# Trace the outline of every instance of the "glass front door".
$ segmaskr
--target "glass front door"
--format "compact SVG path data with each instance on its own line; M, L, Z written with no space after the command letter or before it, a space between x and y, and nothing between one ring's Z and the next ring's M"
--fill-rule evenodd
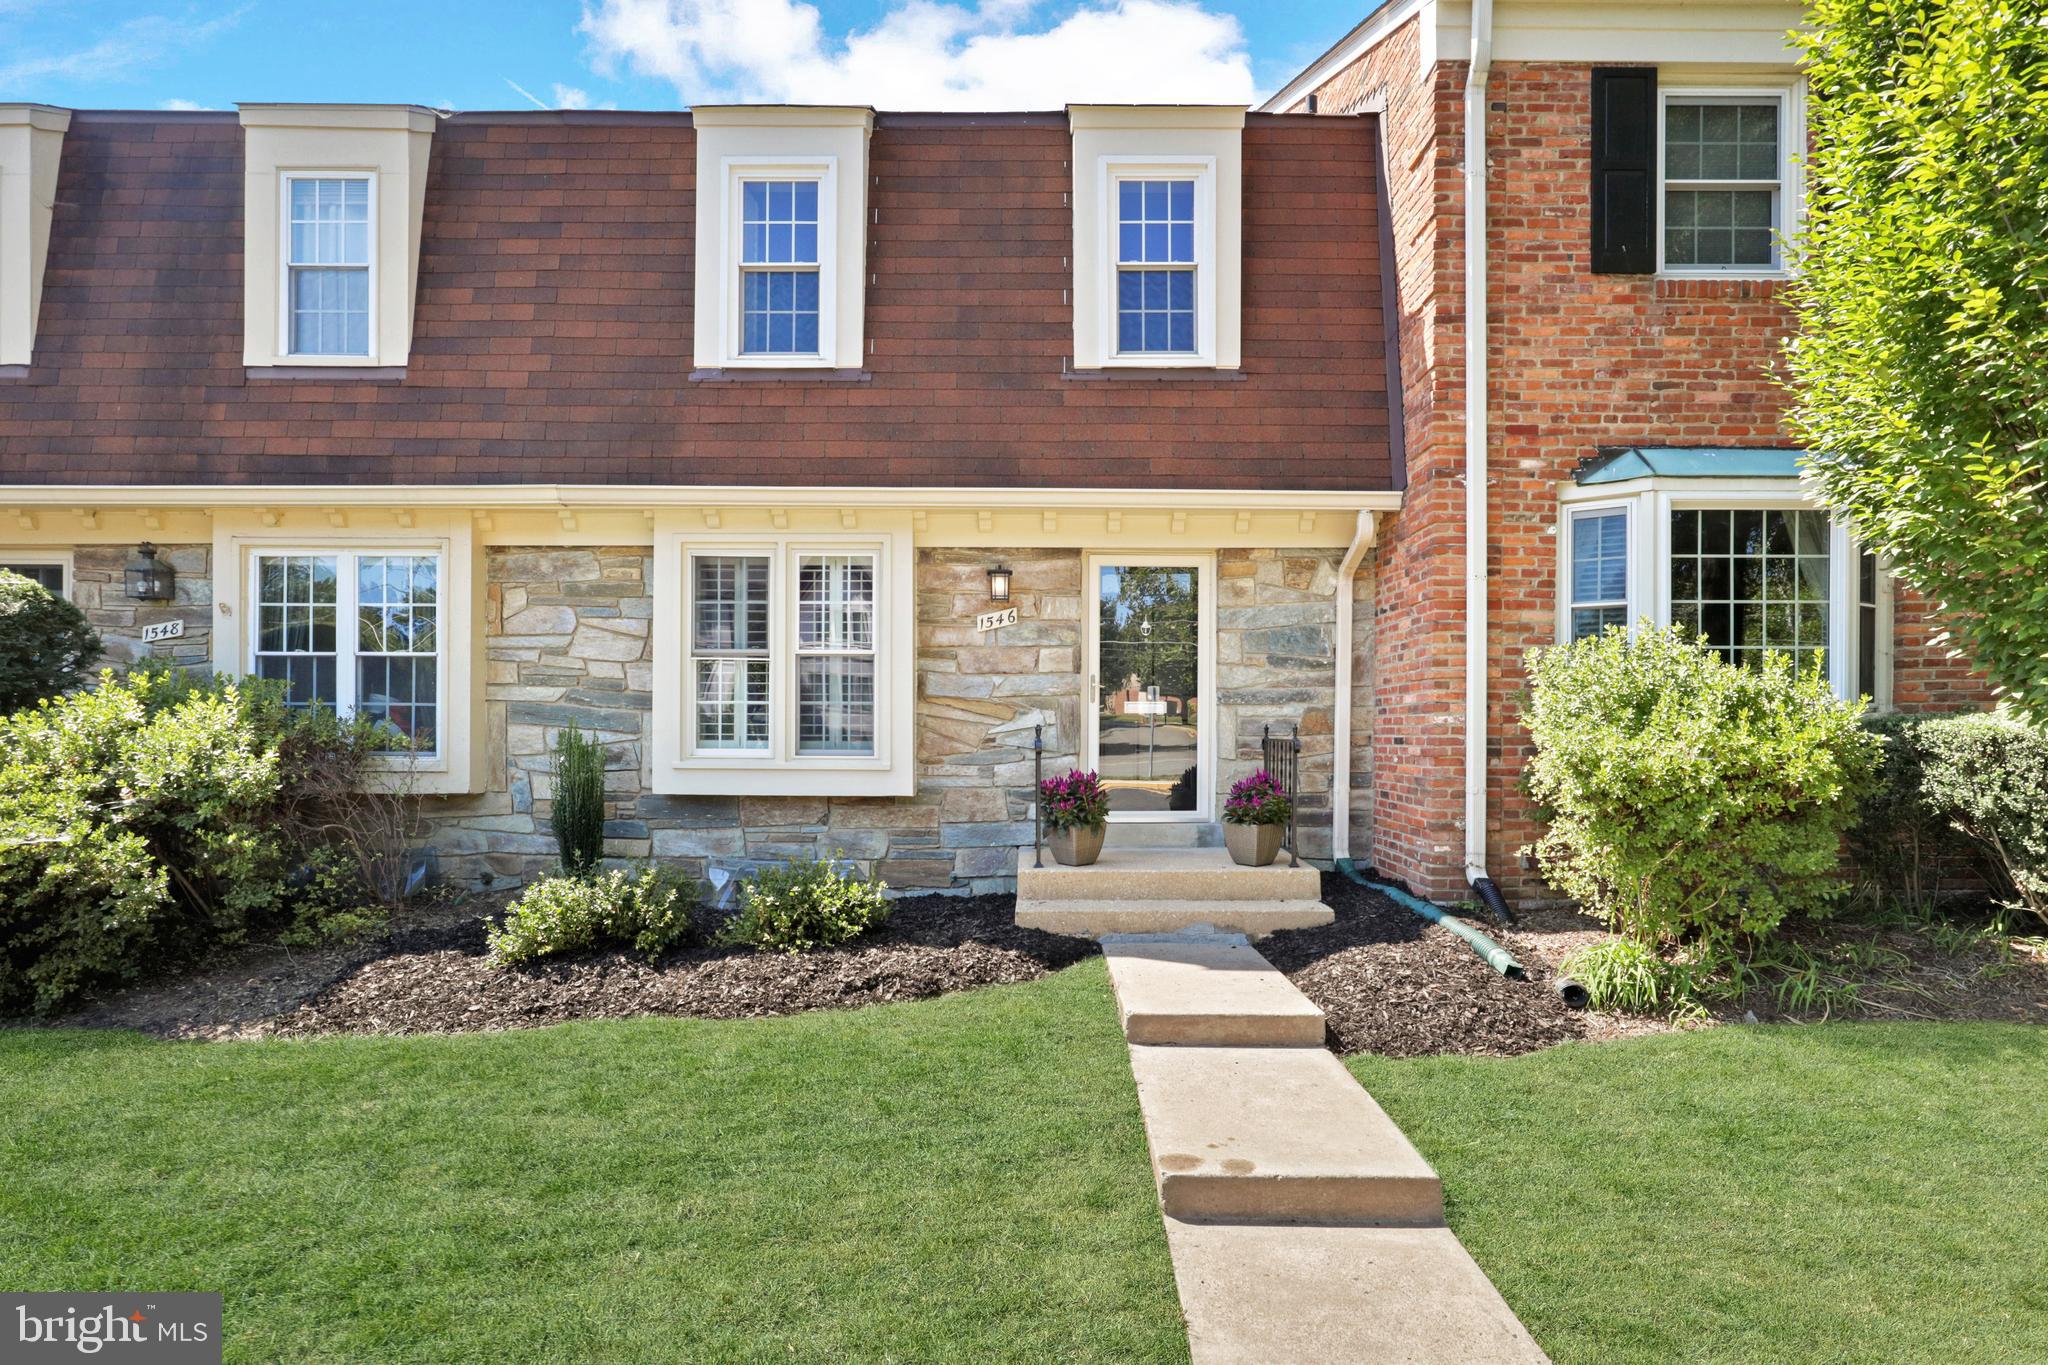
M1108 793L1113 817L1141 819L1206 819L1205 746L1203 742L1203 575L1199 564L1095 561L1094 763Z

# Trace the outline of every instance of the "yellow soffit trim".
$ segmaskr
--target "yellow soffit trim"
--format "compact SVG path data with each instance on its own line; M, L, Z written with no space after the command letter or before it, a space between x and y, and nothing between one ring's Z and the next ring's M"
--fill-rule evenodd
M579 508L645 510L667 507L747 506L963 509L1037 507L1066 509L1200 511L1230 510L1397 511L1403 494L1395 490L1237 490L919 487L894 488L534 484L526 485L97 485L0 485L0 506L130 505L168 507L291 506L400 506L454 508Z

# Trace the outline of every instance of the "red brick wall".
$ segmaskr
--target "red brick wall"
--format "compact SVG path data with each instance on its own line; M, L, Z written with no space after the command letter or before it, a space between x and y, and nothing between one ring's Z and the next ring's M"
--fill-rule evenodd
M687 115L465 115L439 124L429 171L413 353L403 382L247 379L242 364L242 133L232 115L76 115L64 145L36 361L28 378L0 381L0 483L660 483L1384 489L1390 482L1373 122L1254 116L1245 130L1242 374L1106 381L1072 380L1070 141L1064 116L882 115L872 140L867 382L691 382L695 143Z
M1516 856L1541 830L1516 785L1530 752L1518 719L1526 651L1557 640L1558 488L1598 446L1630 444L1772 446L1790 443L1782 422L1787 396L1774 379L1792 318L1771 281L1664 281L1645 276L1594 276L1589 269L1590 68L1579 64L1496 63L1489 82L1489 499L1488 870L1512 895L1548 895ZM1383 551L1375 766L1379 866L1436 895L1461 895L1463 444L1461 149L1463 63L1418 71L1412 22L1317 92L1320 111L1332 114L1384 87L1395 165L1392 172L1407 392L1427 402L1409 413L1409 498ZM1923 602L1901 586L1895 618L1895 698L1902 708L1981 705L1986 689L1941 643ZM1427 200L1438 207L1434 232L1409 220Z
M1459 155L1461 128L1441 118L1442 104L1458 100L1452 72L1421 75L1418 20L1409 20L1364 58L1316 91L1320 113L1331 116L1383 110L1399 300L1406 490L1401 514L1384 527L1376 550L1379 591L1374 637L1372 727L1368 750L1354 761L1354 799L1370 799L1370 819L1360 813L1356 827L1373 829L1373 847L1354 847L1353 856L1432 895L1453 893L1462 861L1462 768L1463 548L1461 282L1454 245L1462 230Z

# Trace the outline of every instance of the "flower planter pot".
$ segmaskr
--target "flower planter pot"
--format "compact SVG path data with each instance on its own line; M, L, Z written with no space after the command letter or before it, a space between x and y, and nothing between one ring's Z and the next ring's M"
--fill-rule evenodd
M1225 844L1235 863L1247 866L1265 866L1273 863L1282 845L1285 827L1278 824L1250 825L1224 824Z
M1105 829L1077 826L1049 831L1046 836L1047 845L1058 863L1071 866L1083 866L1095 863L1104 845Z

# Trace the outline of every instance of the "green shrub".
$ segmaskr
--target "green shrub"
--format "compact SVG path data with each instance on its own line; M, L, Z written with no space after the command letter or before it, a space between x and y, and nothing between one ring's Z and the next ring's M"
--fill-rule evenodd
M24 576L0 569L0 713L15 711L84 684L89 679L89 671L102 652L102 640L75 605Z
M886 920L889 908L883 883L843 873L831 860L795 860L783 867L762 870L742 885L739 910L721 932L720 940L728 944L791 953L841 944L868 932Z
M1892 714L1866 717L1864 725L1883 745L1874 785L1863 800L1848 839L1859 902L1874 910L1898 903L1923 916L1933 912L1945 888L1982 881L1979 851L1927 800L1923 790L1925 765L1923 729L1935 718Z
M652 868L634 877L619 868L593 877L552 876L529 885L500 922L486 932L492 963L508 966L610 946L626 947L651 961L689 941L693 931L689 912L697 897L694 883L672 869Z
M1663 959L1654 947L1632 938L1621 937L1598 941L1575 950L1560 964L1559 973L1580 983L1587 992L1589 1009L1646 1014L1677 1001L1680 980L1672 964Z
M1838 702L1817 669L1796 677L1787 658L1768 652L1756 669L1737 667L1673 632L1644 630L1633 636L1617 630L1531 655L1532 692L1524 720L1537 748L1527 773L1530 792L1550 813L1549 831L1534 848L1546 878L1627 937L1649 946L1686 944L1694 961L1724 957L1739 937L1768 934L1790 913L1821 913L1846 889L1839 873L1842 838L1871 782L1880 742L1857 726L1861 705Z
M1930 718L1915 727L1920 751L1921 793L1925 806L1984 853L1995 893L2004 906L2048 922L2048 734L2003 713Z
M276 752L254 732L236 687L175 688L146 670L121 680L105 673L97 690L68 693L32 710L0 718L0 1009L56 1010L89 986L133 979L153 959L239 938L279 905L289 860L267 817L278 788Z
M605 748L600 741L584 736L573 722L559 733L555 747L551 823L557 839L562 867L573 876L594 870L603 855L605 812Z

